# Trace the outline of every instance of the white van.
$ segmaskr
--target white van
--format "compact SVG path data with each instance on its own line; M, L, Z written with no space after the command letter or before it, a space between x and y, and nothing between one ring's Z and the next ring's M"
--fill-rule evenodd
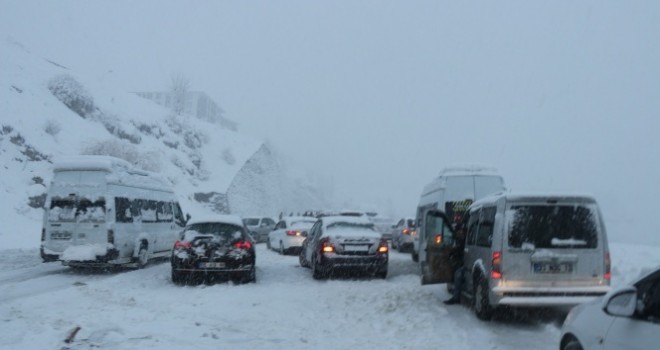
M141 268L152 258L167 257L186 222L169 181L155 174L135 169L126 161L108 156L80 156L55 164L53 177L47 195L41 240L41 255L44 262L59 261L68 266L112 266L121 265Z
M473 302L475 314L482 319L489 319L495 309L501 306L535 307L576 305L604 295L610 290L611 267L607 236L600 210L594 198L589 196L566 194L515 194L507 193L490 196L473 203L464 217L462 226L467 233L463 258L464 273L462 295ZM437 229L450 219L438 210L425 213L425 237L428 244L424 283L443 283L452 281L452 275L458 261L452 261L452 249L460 246L454 243L453 229Z
M476 165L449 167L444 169L439 176L424 187L418 204L416 217L417 227L422 229L424 214L430 210L439 210L444 212L454 226L461 221L463 215L472 202L498 192L502 192L506 190L503 179L494 168ZM413 261L425 260L424 252L425 246L420 248L419 229L413 237L413 248L412 257Z

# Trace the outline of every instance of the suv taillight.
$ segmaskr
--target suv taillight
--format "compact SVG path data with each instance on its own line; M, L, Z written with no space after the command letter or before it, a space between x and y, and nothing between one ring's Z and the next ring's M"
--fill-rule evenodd
M174 249L188 249L192 247L191 242L185 241L179 241L179 240L175 242Z
M107 232L107 239L108 243L109 243L114 245L115 241L114 231L111 229L110 228Z
M611 261L610 254L609 252L605 252L604 257L605 271L604 278L609 281L611 280Z
M239 241L235 243L232 245L236 248L240 249L247 250L251 249L252 245L249 241Z
M301 234L301 232L300 231L292 230L287 230L286 233L289 236L300 236Z
M381 254L385 254L388 253L388 244L386 240L381 240L377 249L377 252Z
M324 253L331 253L335 252L335 248L333 244L328 241L327 238L321 241L321 252Z
M501 268L502 262L502 255L501 251L497 251L492 253L492 261L491 278L494 279L501 279L502 277L502 272Z

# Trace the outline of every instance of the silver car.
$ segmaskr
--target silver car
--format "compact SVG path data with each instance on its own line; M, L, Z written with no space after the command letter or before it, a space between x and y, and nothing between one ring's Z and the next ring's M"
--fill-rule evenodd
M649 349L658 348L658 344L660 328L660 266L656 270L639 279L631 286L624 288L612 293L606 297L573 308L564 322L560 344L560 350L631 349Z
M244 217L243 222L248 230L249 234L259 243L263 242L267 242L269 232L273 230L276 224L274 220L269 217Z
M401 218L396 225L393 225L392 232L392 239L391 246L392 244L392 249L396 249L400 252L409 252L413 250L413 239L416 234L416 226L414 218Z

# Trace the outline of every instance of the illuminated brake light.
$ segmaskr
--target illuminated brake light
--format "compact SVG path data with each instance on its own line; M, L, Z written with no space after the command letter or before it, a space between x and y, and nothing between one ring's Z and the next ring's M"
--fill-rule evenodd
M502 255L500 251L497 251L492 253L492 261L491 278L494 279L501 279L502 277L501 265L502 263Z
M406 228L402 230L402 234L407 235L411 234L410 233L410 230L407 228Z
M335 252L335 248L334 245L326 240L323 240L321 246L321 252L326 253L331 253Z
M248 241L240 241L233 244L234 247L240 249L249 250L252 246L252 244Z
M389 249L388 246L387 241L381 241L378 247L377 252L383 254L387 253Z
M301 232L300 231L292 230L287 230L286 233L289 236L300 236L301 234Z
M177 249L187 249L191 248L191 242L185 241L176 241L175 244L174 248Z
M607 281L611 280L611 261L610 254L609 252L605 252L604 259L605 266L605 270L604 279L609 280Z
M442 244L442 235L436 235L434 239L436 245L437 244L439 245Z

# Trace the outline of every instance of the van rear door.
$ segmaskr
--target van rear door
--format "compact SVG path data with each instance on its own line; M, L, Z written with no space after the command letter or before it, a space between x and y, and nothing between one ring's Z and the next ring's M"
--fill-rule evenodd
M519 281L515 284L522 286L539 287L601 285L605 282L605 254L603 248L606 244L596 203L583 200L545 199L507 203L505 215L505 235L504 240L507 251L502 257L502 266L503 278L509 281Z
M425 258L420 263L422 276L421 277L421 283L426 284L447 283L452 281L457 262L452 258L457 248L454 238L454 234L450 221L444 213L438 210L428 210L425 215L422 232L418 232L420 235L420 250L425 251Z

